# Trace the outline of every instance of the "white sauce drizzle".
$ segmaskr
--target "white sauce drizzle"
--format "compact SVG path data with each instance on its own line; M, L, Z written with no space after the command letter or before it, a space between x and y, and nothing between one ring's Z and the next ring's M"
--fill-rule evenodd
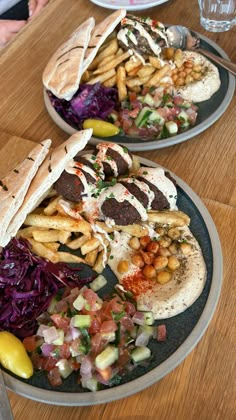
M106 143L102 143L97 146L98 152L96 158L96 163L101 166L103 162L105 162L109 165L113 172L115 177L119 176L118 175L118 167L116 161L112 158L107 157L106 153L109 148L110 148L118 153L123 159L127 164L129 169L132 165L132 158L129 154L129 153L125 151L123 147L116 144Z

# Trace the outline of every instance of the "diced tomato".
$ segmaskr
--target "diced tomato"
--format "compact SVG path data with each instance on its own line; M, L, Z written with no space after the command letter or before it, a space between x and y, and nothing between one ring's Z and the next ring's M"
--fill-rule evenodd
M102 335L100 333L96 333L91 339L91 350L94 355L99 354L103 349L103 344Z
M102 333L108 333L113 332L117 330L117 326L116 322L112 320L107 320L109 321L104 321L101 326L100 331Z
M89 328L89 334L95 334L100 331L101 325L102 321L101 323L101 318L98 316L93 316L92 320L91 325Z
M138 108L137 108L133 109L133 110L129 112L129 116L133 118L136 118L140 111L140 109Z
M105 381L109 381L111 378L113 374L112 367L110 366L104 369L100 369L96 368L97 371L102 377Z
M122 326L125 330L130 331L133 329L134 325L134 324L131 318L129 318L131 317L127 315L123 317L122 317L120 321L120 322Z
M42 366L43 370L45 370L49 372L53 369L58 361L59 360L53 357L50 356L46 358L43 358L42 362Z
M128 301L126 301L125 304L125 310L127 314L131 316L134 315L135 311L136 313L136 309L134 305L134 304Z
M56 327L61 329L65 332L66 332L68 328L70 323L70 319L66 317L61 315L62 314L53 314L50 316L54 323L55 323Z
M69 359L71 355L70 350L70 344L66 343L64 343L60 346L59 347L59 357L65 359Z
M134 122L130 119L125 119L124 121L123 119L122 126L122 127L125 133L128 133L129 129L132 127L133 123Z
M113 298L110 302L112 312L117 313L119 313L123 311L124 307L123 303L118 297L114 297L116 298Z
M35 335L32 336L23 338L25 339L23 339L23 344L26 350L26 351L31 352L33 352L36 348L36 344L37 340Z
M160 324L157 328L157 341L163 342L161 341L166 341L166 327L163 323L161 326Z
M67 304L66 300L62 300L58 302L57 303L55 307L55 311L59 313L62 312L66 312L68 309L68 302Z
M87 302L90 309L90 311L96 311L97 309L97 307L98 295L91 289L88 288L83 291L83 295Z
M51 385L54 386L58 386L62 384L62 379L58 367L55 367L51 370L50 370L47 376Z
M44 358L42 357L37 353L33 353L30 358L31 358L32 363L35 370L43 370L44 368L43 369Z
M130 102L132 102L136 100L137 98L137 96L135 92L129 92L129 98Z
M122 367L126 365L130 360L130 354L128 350L126 349L122 349L120 348L118 363L119 367Z

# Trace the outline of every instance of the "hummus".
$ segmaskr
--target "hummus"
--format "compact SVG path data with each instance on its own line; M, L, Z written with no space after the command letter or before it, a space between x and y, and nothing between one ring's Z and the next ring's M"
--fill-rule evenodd
M182 96L185 100L192 101L198 103L210 99L216 91L220 88L221 82L220 80L218 68L202 55L196 52L188 51L184 51L183 53L185 61L189 60L194 62L195 65L200 65L205 68L205 72L200 80L191 83L182 87L175 88L175 93Z
M117 277L118 281L125 289L133 292L137 305L137 309L141 311L152 311L155 319L164 319L172 317L184 311L192 305L200 295L204 287L206 279L206 268L201 249L197 241L192 234L189 228L186 226L180 229L191 245L192 251L187 257L179 252L178 257L181 263L179 268L174 272L171 280L165 284L158 284L155 280L149 279L143 277L140 269L133 265L131 261L132 251L128 244L130 237L127 233L117 233L115 238L111 243L111 252L108 264ZM117 270L118 261L122 259L129 260L129 271L122 274Z

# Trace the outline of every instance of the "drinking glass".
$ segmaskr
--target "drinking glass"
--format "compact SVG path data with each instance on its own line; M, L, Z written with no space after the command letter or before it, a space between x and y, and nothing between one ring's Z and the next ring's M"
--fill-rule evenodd
M230 30L236 23L236 0L198 0L199 5L200 9L200 22L203 27L208 31L215 32L222 32Z

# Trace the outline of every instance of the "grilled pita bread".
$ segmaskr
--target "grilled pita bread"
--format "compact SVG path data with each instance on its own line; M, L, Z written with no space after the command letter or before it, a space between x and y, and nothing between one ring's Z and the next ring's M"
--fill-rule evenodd
M72 159L75 155L85 147L92 134L92 129L77 132L71 136L68 140L53 150L46 158L40 167L35 177L31 183L22 205L14 217L7 232L9 241L11 237L14 237L24 221L27 215L41 203L54 183L60 176L64 169L68 161Z
M32 180L34 177L39 167L45 158L49 150L51 144L51 140L47 139L36 146L23 161L14 168L5 178L0 181L0 246L5 246L8 241L7 239L6 232L11 220L22 204L26 193Z
M109 35L113 32L117 25L121 22L122 18L126 15L126 9L119 9L110 15L96 26L92 32L91 38L89 44L85 53L85 57L83 65L83 73L87 69L95 57L99 49Z
M94 28L95 22L94 18L90 17L73 32L68 41L67 41L61 46L58 49L53 55L47 65L43 73L43 85L52 92L56 97L70 100L78 88L82 72L84 56L90 39L92 29Z

